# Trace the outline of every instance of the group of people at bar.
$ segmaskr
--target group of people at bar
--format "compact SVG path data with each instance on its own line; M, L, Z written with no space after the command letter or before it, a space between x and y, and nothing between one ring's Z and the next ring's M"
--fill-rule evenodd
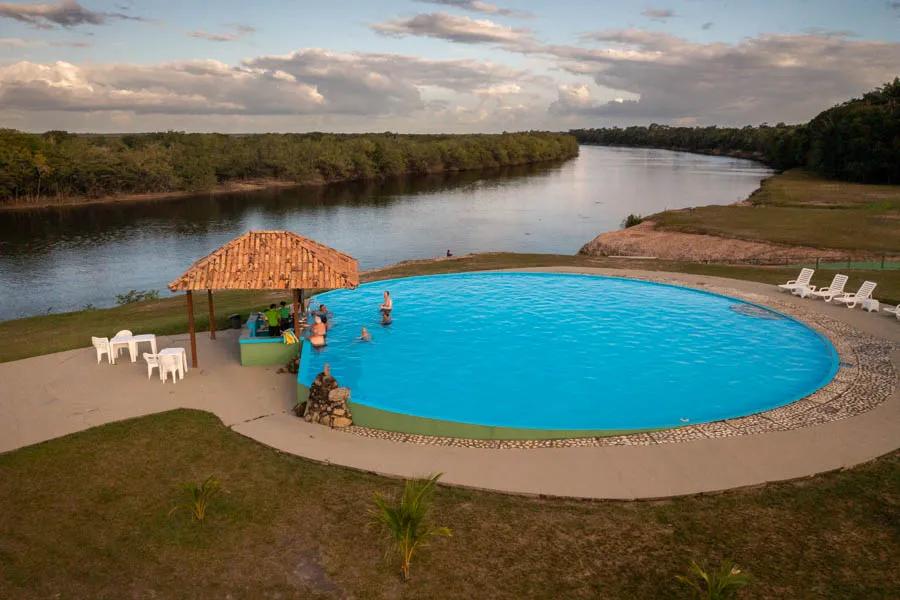
M325 345L331 314L325 304L320 304L318 308L308 312L312 320L311 324L306 320L300 324L311 345L318 348ZM291 307L283 300L278 307L273 302L263 314L268 325L270 336L274 337L280 335L283 331L292 329L294 325ZM385 291L383 295L383 301L379 308L381 315L381 325L386 326L392 324L393 301L389 291ZM361 334L359 339L363 341L371 341L372 337L366 328L362 327Z

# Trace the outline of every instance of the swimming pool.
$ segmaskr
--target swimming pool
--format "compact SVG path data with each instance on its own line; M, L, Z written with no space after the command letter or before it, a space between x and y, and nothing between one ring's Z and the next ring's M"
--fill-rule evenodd
M395 431L463 437L522 439L606 434L673 427L747 415L779 407L809 395L832 379L838 368L838 355L828 340L804 324L777 312L732 298L671 285L594 275L502 272L424 276L377 282L319 295L313 302L324 302L334 314L326 348L317 351L306 344L297 381L308 386L326 361L341 385L351 388L354 423ZM394 299L393 324L381 327L378 309L384 289L390 290ZM371 343L358 340L362 325L373 334Z

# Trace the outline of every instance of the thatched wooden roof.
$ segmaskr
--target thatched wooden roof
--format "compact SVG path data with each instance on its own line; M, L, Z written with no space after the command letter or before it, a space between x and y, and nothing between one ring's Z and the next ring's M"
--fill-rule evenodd
M358 262L350 256L297 234L286 231L251 231L226 244L193 264L185 273L169 284L171 291L237 289L280 289L345 288L358 286Z

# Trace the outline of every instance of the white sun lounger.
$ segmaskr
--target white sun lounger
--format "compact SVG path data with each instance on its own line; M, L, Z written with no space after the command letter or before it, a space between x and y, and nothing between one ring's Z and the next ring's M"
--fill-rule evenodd
M828 303L835 297L844 294L844 288L849 278L848 276L841 274L836 274L830 285L825 288L817 288L814 286L809 286L794 292L803 297L822 298Z
M887 307L883 308L883 311L887 313L892 314L899 320L900 320L900 304L898 304L895 308Z
M854 308L857 304L861 304L865 300L870 299L877 284L871 281L865 281L854 294L847 293L831 298L834 303L844 304L849 308Z
M796 280L791 280L783 284L778 285L779 290L794 292L800 289L809 287L814 271L813 269L807 268L802 268Z

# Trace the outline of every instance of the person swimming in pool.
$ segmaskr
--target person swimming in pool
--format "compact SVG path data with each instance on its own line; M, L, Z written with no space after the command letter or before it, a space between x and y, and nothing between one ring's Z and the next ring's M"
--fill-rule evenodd
M362 341L367 342L371 341L372 338L370 333L369 332L366 328L367 327L362 327L360 337L359 339Z
M323 323L327 325L328 321L328 310L325 304L320 304L318 309L314 311L313 315L321 317Z
M314 322L309 333L309 338L310 344L314 347L323 347L326 343L326 335L327 329L320 316L316 315L314 318Z

